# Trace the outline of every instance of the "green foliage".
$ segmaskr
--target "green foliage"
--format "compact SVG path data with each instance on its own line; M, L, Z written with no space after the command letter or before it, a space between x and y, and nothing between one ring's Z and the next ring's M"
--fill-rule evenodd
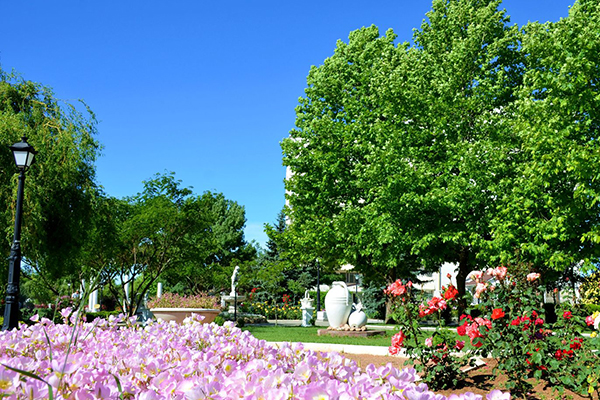
M296 128L283 143L284 163L294 173L286 183L290 205L288 212L292 224L288 230L294 244L293 256L299 259L320 256L328 265L352 264L368 278L387 283L425 269L436 269L443 261L459 263L458 289L463 293L467 273L478 265L485 265L492 237L491 221L497 211L495 205L513 174L511 153L517 144L508 127L515 89L520 83L519 33L517 27L509 27L507 17L498 9L499 1L473 1L434 1L428 19L414 35L415 45L394 45L395 34L389 31L381 38L376 27L364 28L350 34L348 43L338 42L333 56L310 71L304 97L297 108Z
M518 98L512 129L521 144L514 152L516 174L504 193L503 208L493 223L495 240L501 260L514 260L517 248L520 260L550 267L559 271L584 259L588 266L598 258L600 236L597 232L600 226L600 182L596 165L600 162L597 135L600 124L600 104L598 67L600 60L600 5L592 0L576 1L569 11L569 16L555 23L530 23L524 27L522 52L527 55L524 64L523 86L517 92Z
M192 246L188 246L187 237L206 228L205 220L199 210L189 188L180 188L180 182L176 181L173 174L156 175L152 180L144 182L144 191L132 198L115 202L112 212L116 215L115 221L118 238L117 249L111 261L103 271L103 280L115 296L124 302L126 314L133 315L150 286L154 284L161 274L173 267L190 255ZM126 285L129 285L129 295L126 299L124 294ZM115 251L109 247L108 251Z
M384 319L385 303L385 296L383 296L383 292L384 286L374 285L369 285L367 286L363 286L362 291L360 295L360 299L363 305L363 311L367 314L368 318Z
M243 207L219 194L207 192L200 196L195 196L190 188L181 188L181 182L175 179L174 173L156 175L153 179L144 182L144 190L133 197L121 200L107 199L102 209L111 213L100 219L97 240L102 241L106 231L115 233L115 239L108 239L109 246L98 248L105 251L98 260L107 264L103 271L103 280L114 296L125 304L125 310L129 315L133 315L147 293L155 293L156 282L159 278L167 283L167 289L171 287L182 294L192 295L204 291L214 294L229 287L229 277L234 266L239 262L242 267L251 262L255 254L254 248L244 242L243 231L245 220ZM125 297L125 290L128 285L129 297Z
M58 101L50 89L34 82L23 80L0 70L0 140L5 146L18 142L22 136L26 136L28 141L38 152L34 163L27 172L24 194L22 245L25 264L23 269L25 277L36 274L48 289L54 290L53 280L60 277L73 276L76 281L80 274L81 251L89 236L87 228L93 219L93 202L99 190L95 181L95 162L100 146L95 138L96 130L95 116L83 102L75 105ZM3 228L3 237L6 244L11 240L17 188L17 172L10 151L2 151L0 155L0 224ZM10 247L6 245L0 253L7 255Z
M246 222L244 207L234 201L226 199L223 194L206 192L193 199L194 209L202 219L202 226L186 236L185 240L187 245L194 249L182 262L178 268L169 270L163 277L165 282L173 286L183 285L186 294L194 294L202 291L209 292L213 294L223 292L229 293L231 275L235 266L240 265L240 285L244 280L256 257L256 249L245 241L243 230Z
M600 308L600 272L596 272L587 276L586 276L580 286L579 290L581 295L581 299L582 303L589 305L595 305Z

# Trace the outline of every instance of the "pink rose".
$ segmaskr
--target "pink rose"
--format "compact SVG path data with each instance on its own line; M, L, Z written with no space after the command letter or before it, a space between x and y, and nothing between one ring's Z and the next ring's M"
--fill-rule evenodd
M482 292L483 293L487 288L487 283L478 283L476 287L476 291L474 296L475 298L479 298Z
M538 273L531 273L526 276L527 281L532 282L540 278L540 274Z
M585 320L587 325L590 326L594 324L594 317L592 315L588 315L590 316L587 316Z
M501 266L494 269L493 268L492 275L495 277L500 281L504 280L507 274L507 268L503 266Z
M472 279L473 279L477 282L481 282L480 281L483 275L483 272L481 271L472 271L470 275Z
M429 337L425 339L425 345L428 347L432 347L433 343L433 338L431 337Z

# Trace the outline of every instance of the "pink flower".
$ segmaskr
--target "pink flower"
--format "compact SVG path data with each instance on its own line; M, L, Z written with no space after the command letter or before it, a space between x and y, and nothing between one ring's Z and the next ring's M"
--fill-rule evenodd
M526 276L527 281L532 282L540 278L541 275L538 273L531 273Z
M490 274L500 281L504 280L506 278L507 272L507 268L503 266L500 266L493 269L491 269Z
M407 293L405 292L407 291L406 287L402 282L400 279L398 279L387 287L384 291L385 294L391 294L394 296L402 296Z
M402 345L403 342L405 338L405 334L401 331L392 336L391 343L391 345L388 350L391 355L395 355L399 353L401 351Z
M433 338L431 337L429 337L425 339L425 345L428 347L432 347L433 343Z
M587 325L590 326L594 324L594 317L592 315L588 315L590 316L587 316L585 320Z
M472 279L473 279L477 282L481 282L480 281L483 275L483 272L481 271L472 271L470 275Z
M488 286L487 283L478 283L476 287L475 295L474 296L475 298L479 298L481 294L482 293L486 290Z

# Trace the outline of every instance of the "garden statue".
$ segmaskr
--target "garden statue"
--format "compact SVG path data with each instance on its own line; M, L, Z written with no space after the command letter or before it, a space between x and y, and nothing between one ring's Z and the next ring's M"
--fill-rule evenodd
M239 266L236 266L234 269L231 279L231 291L230 296L235 296L238 279L237 277L239 269Z
M367 315L363 310L363 306L361 302L354 304L354 311L351 312L348 318L348 325L352 328L361 328L367 324Z
M312 323L314 308L312 304L314 300L309 296L308 289L305 293L305 298L301 299L302 321L301 326L305 327L312 326Z

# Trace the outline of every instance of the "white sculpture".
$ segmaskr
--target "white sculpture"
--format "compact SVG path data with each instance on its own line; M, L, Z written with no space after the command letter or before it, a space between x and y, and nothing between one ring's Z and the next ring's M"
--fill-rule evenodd
M305 298L301 299L302 321L301 326L305 327L312 326L312 323L314 308L312 305L313 299L309 297L308 290L305 293Z
M231 291L230 296L235 296L238 279L237 277L239 269L239 265L234 268L234 271L231 278Z
M352 328L361 328L367 324L367 317L366 313L362 310L363 306L360 302L354 305L355 309L348 317L348 325Z

